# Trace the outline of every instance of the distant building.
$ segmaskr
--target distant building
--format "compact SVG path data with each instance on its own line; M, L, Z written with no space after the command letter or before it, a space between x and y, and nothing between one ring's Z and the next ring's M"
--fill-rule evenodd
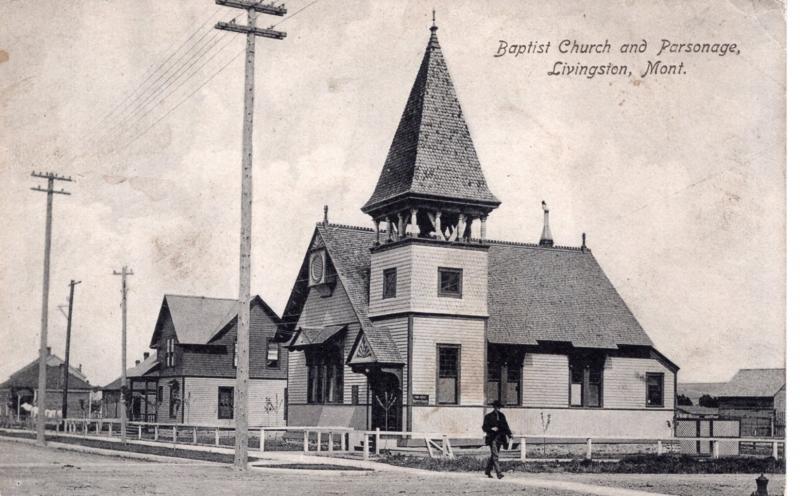
M144 352L142 360L135 360L135 366L126 370L126 375L130 396L128 404L128 418L135 421L155 422L157 410L157 392L158 376L151 373L158 368L157 355ZM118 409L120 404L120 396L121 376L102 388L102 405L103 417L112 418L117 418L121 415Z
M236 371L237 300L175 295L165 295L150 343L154 352L134 367L127 381L130 391L129 414L131 418L163 423L181 423L232 427L234 423L234 391ZM250 332L250 377L248 385L248 420L251 426L275 426L286 425L286 392L287 354L282 345L288 336L280 332L280 319L258 295L251 299Z
M0 384L0 404L2 408L3 415L21 419L30 417L37 406L39 369L39 360L38 358L11 375L8 380ZM90 417L93 397L93 387L83 373L79 364L78 368L70 366L69 371L68 398L68 417L73 418ZM62 409L65 362L59 357L51 353L49 346L46 364L46 416L60 418L62 414Z
M330 224L327 219L316 226L282 319L294 333L289 346L289 424L294 425L323 425L394 431L438 432L478 437L483 416L492 400L500 400L516 433L560 435L658 437L670 435L674 412L677 366L657 350L587 247L555 246L545 210L545 224L538 244L491 241L486 236L488 215L501 204L488 187L438 41L435 25L375 190L361 210L373 219L373 229ZM520 220L521 229L530 230L530 217Z
M742 435L751 436L785 436L786 382L786 374L783 368L772 369L740 369L734 376L718 393L720 417L740 418Z

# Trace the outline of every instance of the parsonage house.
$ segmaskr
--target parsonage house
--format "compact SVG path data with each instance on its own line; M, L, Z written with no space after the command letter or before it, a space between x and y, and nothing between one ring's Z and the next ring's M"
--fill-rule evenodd
M290 425L323 425L481 437L481 420L492 400L502 400L514 432L521 434L657 437L670 435L673 423L677 366L657 351L588 248L554 245L545 208L545 225L538 245L486 240L487 218L500 204L487 185L433 26L425 53L374 192L361 210L373 219L373 229L338 225L324 221L316 226L282 319L291 332L288 380Z
M176 423L228 427L234 426L234 393L236 369L237 300L165 294L149 346L154 351L132 369L128 378L129 398L127 402L131 419L163 423ZM250 371L248 387L248 421L251 426L284 426L286 421L286 396L287 352L282 346L287 337L281 331L279 318L259 295L251 299L249 351Z

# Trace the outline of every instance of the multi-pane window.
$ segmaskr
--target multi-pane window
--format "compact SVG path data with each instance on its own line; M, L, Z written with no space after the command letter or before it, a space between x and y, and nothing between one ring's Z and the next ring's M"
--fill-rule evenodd
M176 339L172 338L167 339L165 357L166 366L170 368L175 366L175 340Z
M340 346L328 346L317 350L308 351L306 355L308 376L307 391L307 397L308 403L343 403L343 392L344 358Z
M602 387L603 361L598 359L592 359L570 358L570 406L579 407L600 407L602 403Z
M450 297L461 298L462 294L462 277L463 273L462 269L454 268L444 268L440 267L438 270L438 295L441 297Z
M218 419L233 419L234 397L234 387L218 387Z
M489 359L487 366L487 402L490 403L496 400L501 401L504 405L513 406L521 405L521 385L522 365L520 357L508 357L495 353L490 352Z
M397 283L397 272L396 268L390 268L383 271L383 297L384 299L396 297Z
M180 390L177 382L173 382L170 386L169 393L169 417L173 419L178 417L177 416L180 405Z
M267 367L272 368L279 368L279 353L280 348L278 343L268 338L267 343L267 348L266 363Z
M664 373L646 373L646 407L664 407Z
M457 345L438 345L438 362L436 396L437 404L458 404L459 398L460 347Z

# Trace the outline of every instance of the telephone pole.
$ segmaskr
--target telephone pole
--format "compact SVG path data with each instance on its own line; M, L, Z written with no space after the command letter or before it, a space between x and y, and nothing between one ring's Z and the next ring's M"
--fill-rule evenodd
M234 467L238 470L248 470L248 441L247 394L249 374L249 338L251 243L252 205L252 146L254 86L255 36L281 40L287 33L256 27L257 13L279 16L285 15L287 11L282 5L278 6L273 4L263 5L262 1L244 0L216 0L217 4L247 11L248 21L247 26L236 24L235 19L230 22L218 22L215 27L222 30L246 34L246 55L245 66L242 168L239 290L237 328L237 344L235 352L237 356L236 384L234 397L235 419L235 442Z
M67 321L65 356L64 378L63 382L62 405L62 420L68 419L68 387L69 383L70 351L71 329L73 310L74 287L82 281L71 280L69 284L70 288Z
M121 306L122 310L122 345L121 368L120 391L120 407L121 415L120 420L121 436L121 440L124 444L127 439L127 414L125 393L127 389L126 364L126 338L127 316L127 276L133 275L133 271L129 271L127 265L122 267L121 271L113 271L113 275L121 276L121 282L122 286L121 290L122 300Z
M37 444L42 446L46 445L45 434L46 386L46 363L48 354L47 345L48 314L49 298L49 280L52 222L53 194L70 195L63 188L58 191L54 190L55 181L72 182L72 178L58 175L52 172L34 172L30 175L36 178L47 179L47 189L37 186L30 189L35 191L47 193L45 239L43 282L39 363L38 391L37 404L37 431L36 438Z

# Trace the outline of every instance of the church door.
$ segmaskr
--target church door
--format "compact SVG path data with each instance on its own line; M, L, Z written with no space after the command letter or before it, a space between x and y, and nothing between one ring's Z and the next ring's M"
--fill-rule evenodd
M370 387L372 391L371 420L371 429L375 429L379 428L383 431L398 431L402 430L402 392L398 377L394 374L379 371L370 375Z

